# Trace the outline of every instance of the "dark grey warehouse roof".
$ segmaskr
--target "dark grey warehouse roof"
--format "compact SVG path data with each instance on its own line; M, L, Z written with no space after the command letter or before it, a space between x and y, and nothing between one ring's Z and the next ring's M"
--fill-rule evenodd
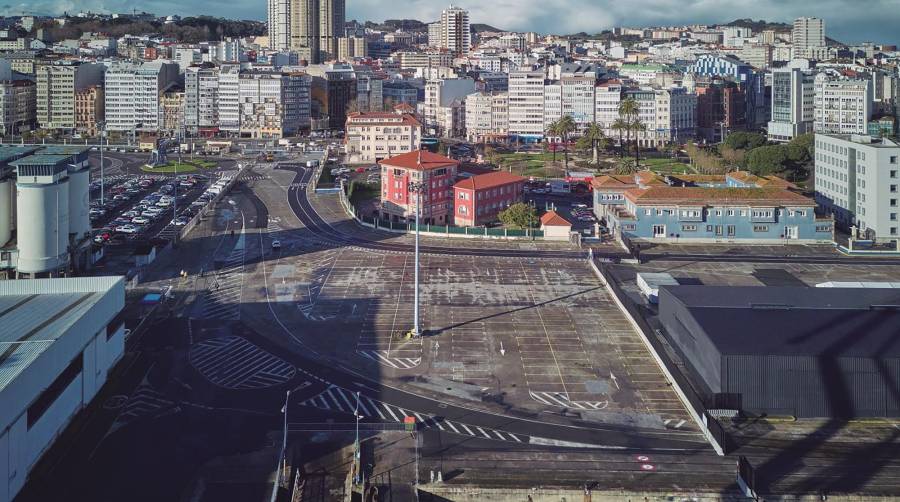
M722 355L778 355L877 358L900 358L900 289L771 287L664 286L660 290L660 303L673 301L682 304Z

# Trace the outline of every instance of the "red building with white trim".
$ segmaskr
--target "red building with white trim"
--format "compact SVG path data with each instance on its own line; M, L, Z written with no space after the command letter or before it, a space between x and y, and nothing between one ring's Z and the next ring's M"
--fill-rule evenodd
M498 213L511 205L521 201L526 179L506 172L499 171L479 175L460 181L453 186L454 193L453 198L454 204L453 221L456 226L477 226L496 221Z
M408 189L411 182L422 183L425 188L421 199L420 223L444 225L452 221L453 201L453 186L459 162L455 160L424 150L418 150L379 161L381 168L382 187L381 202L381 217L394 220L415 221L416 195Z

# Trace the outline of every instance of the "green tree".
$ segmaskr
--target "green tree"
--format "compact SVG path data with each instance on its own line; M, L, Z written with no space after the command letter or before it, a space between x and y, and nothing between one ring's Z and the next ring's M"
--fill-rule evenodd
M814 137L814 133L807 133L796 137L788 143L788 146L796 149L792 156L789 151L789 156L794 157L790 160L797 162L807 162L815 158L814 151L815 144ZM803 150L803 153L802 153L798 150ZM796 158L800 160L795 160Z
M619 136L619 144L623 157L625 153L625 143L623 140L623 133L628 132L628 126L626 122L622 118L618 118L611 124L611 129L617 132Z
M622 158L617 164L615 170L615 174L620 175L627 175L636 173L639 169L637 164L634 159L628 158Z
M599 162L599 150L605 150L609 145L609 140L604 133L601 127L596 122L589 124L584 136L580 139L586 139L590 146L592 154L592 163L596 166Z
M757 148L766 144L766 138L763 134L754 132L737 131L730 134L726 137L724 143L731 148L737 150L750 150Z
M534 207L525 203L520 202L510 206L498 214L499 220L506 226L511 228L522 229L532 228L536 226L538 220L536 211Z
M569 135L577 129L577 125L571 115L563 115L557 123L557 132L562 140L564 148L564 168L566 176L568 176L568 145Z
M764 146L753 149L746 155L746 165L748 170L756 175L768 175L783 170L788 159L787 148L785 145L776 145L772 146Z
M560 136L559 121L554 121L547 125L546 134L552 137L556 137ZM556 148L554 144L550 144L546 145L552 150L552 156L554 165L556 161Z

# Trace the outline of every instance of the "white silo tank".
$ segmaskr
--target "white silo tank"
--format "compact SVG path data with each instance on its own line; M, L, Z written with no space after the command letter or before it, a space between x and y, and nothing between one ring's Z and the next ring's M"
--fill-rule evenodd
M77 170L69 169L69 234L75 234L75 242L90 234L91 228L89 213L90 208L89 191L89 169L87 168Z
M17 196L16 201L18 217L23 221L30 222L26 225L18 225L17 240L18 255L17 270L22 273L40 273L58 270L68 262L69 204L68 196L69 192L68 179L64 179L56 183L48 184L17 184Z
M14 191L14 184L12 180L8 178L0 181L0 248L10 240L11 236L13 221Z

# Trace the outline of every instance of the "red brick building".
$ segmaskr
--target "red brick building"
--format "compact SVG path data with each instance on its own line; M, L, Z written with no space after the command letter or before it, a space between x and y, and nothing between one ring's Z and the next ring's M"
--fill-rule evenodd
M411 182L420 183L425 187L421 197L420 223L443 225L452 221L453 201L453 184L457 173L458 161L424 150L418 150L379 161L381 168L382 191L381 198L381 217L395 220L415 221L416 195L408 189Z
M498 213L521 200L526 179L506 172L491 172L485 174L477 175L459 182L453 186L453 198L454 204L453 221L456 226L477 226L496 221Z
M744 91L734 82L719 80L715 80L711 82L698 84L696 88L697 98L697 116L696 123L698 135L710 142L718 142L723 141L725 136L736 130L742 130L746 128L746 112L745 105L746 99Z

